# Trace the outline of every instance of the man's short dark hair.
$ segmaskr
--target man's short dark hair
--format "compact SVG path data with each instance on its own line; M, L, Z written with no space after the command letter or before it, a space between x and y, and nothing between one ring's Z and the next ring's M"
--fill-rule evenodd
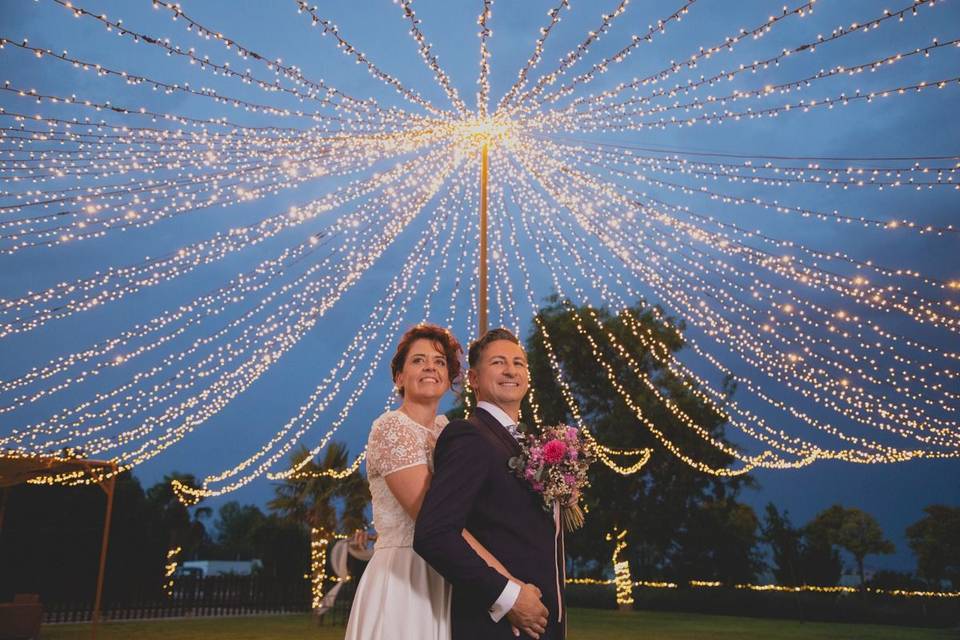
M520 345L520 341L512 332L505 328L500 327L488 330L485 334L475 341L470 344L468 352L468 364L471 368L475 367L483 351L490 343L501 340L506 340L518 345Z

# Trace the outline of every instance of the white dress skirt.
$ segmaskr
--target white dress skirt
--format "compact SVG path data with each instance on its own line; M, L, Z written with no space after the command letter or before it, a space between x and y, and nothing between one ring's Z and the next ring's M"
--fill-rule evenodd
M410 547L378 548L365 570L355 595L347 628L346 640L400 639L423 640L450 640L450 585Z
M412 549L414 522L390 492L384 478L391 473L424 463L432 470L433 446L440 431L446 424L446 418L439 415L434 429L426 429L399 411L388 411L374 422L367 445L367 469L373 507L374 523L378 536L373 555L363 574L355 594L344 640L451 640L451 586Z

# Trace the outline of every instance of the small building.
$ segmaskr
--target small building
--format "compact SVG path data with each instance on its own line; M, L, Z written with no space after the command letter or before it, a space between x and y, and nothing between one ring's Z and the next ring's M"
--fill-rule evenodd
M849 566L845 566L838 584L841 586L856 587L860 587L860 576L855 567ZM865 564L864 571L864 580L868 583L872 580L877 572L876 568Z
M189 576L206 577L222 575L250 575L263 567L261 560L253 559L254 560L236 561L206 560L185 561L178 567L175 575L182 576Z

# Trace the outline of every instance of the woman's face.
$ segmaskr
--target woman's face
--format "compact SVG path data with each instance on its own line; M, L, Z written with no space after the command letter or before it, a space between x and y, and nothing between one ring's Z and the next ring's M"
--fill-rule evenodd
M403 390L405 399L416 401L428 401L440 398L450 387L446 357L438 344L431 340L422 338L413 342L408 350L402 369L397 375L395 382L398 388Z

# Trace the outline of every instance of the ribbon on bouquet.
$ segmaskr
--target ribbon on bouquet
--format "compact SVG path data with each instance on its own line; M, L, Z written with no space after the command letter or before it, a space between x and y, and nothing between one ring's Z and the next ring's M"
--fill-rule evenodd
M554 555L555 577L557 592L558 616L558 622L562 622L563 610L563 606L562 589L560 579L560 572L562 569L564 584L565 582L565 562L562 557L558 563L557 559L559 555L558 540L562 545L563 535L563 528L561 525L559 501L554 501L553 508L553 513L555 526L554 547Z

